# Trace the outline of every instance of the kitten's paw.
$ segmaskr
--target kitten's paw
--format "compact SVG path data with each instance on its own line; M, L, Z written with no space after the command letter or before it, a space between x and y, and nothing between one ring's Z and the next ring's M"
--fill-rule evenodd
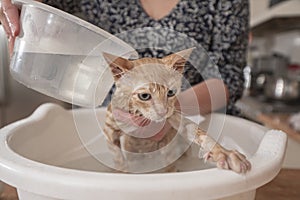
M213 155L210 153L207 154L205 158L205 160L211 160L211 157L213 157L212 161L213 160L215 161L218 168L232 170L238 173L242 173L243 174L250 170L251 168L251 163L247 160L245 155L242 154L235 150L230 151L226 150L215 153L215 155Z

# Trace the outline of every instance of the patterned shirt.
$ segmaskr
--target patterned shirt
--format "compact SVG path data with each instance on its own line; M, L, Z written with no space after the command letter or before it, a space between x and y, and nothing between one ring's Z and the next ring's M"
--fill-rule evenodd
M162 57L168 54L191 47L196 47L185 69L184 76L186 81L184 81L184 88L194 85L210 78L222 78L229 90L229 96L230 100L227 107L226 113L236 115L239 111L234 107L234 103L240 98L243 92L243 86L244 82L243 73L243 69L246 65L246 55L248 36L249 6L248 0L180 0L170 13L160 19L156 20L149 16L142 6L139 0L43 0L48 4L80 17L120 38L135 48L141 57Z

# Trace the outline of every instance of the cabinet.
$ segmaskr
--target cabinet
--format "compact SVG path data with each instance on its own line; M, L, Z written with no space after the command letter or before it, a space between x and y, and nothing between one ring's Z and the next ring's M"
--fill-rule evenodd
M269 8L269 0L250 0L251 10L251 14L250 25L252 32L253 36L262 36L267 35L271 33L276 33L293 30L300 29L300 0L292 0L284 1L273 6Z

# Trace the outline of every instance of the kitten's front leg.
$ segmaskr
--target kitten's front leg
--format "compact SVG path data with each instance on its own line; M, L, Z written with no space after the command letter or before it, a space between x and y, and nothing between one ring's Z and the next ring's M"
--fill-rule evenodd
M200 145L201 147L200 151L201 151L205 152L204 157L205 160L216 162L217 167L223 169L227 169L232 170L238 173L245 173L251 169L251 165L244 155L235 150L228 150L223 147L213 139L211 137L201 134L204 132L201 130L197 130L196 133L196 137L194 141L196 143Z
M211 161L216 162L217 167L223 169L229 169L234 171L238 173L245 173L251 169L251 165L244 155L235 150L228 150L223 147L215 141L215 140L208 136L206 132L200 128L197 124L186 118L179 113L174 113L168 120L172 127L179 131L184 137L200 146L202 151L206 152L205 153L204 159Z

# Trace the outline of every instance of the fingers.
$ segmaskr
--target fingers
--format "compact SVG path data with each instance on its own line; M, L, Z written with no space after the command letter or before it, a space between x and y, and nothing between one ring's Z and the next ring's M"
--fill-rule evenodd
M12 4L10 0L2 0L0 3L0 20L8 37L9 46L10 54L11 54L13 49L15 37L19 34L20 30L19 19L19 12L18 8L14 5Z
M12 4L10 0L2 0L1 4L0 13L0 20L8 34L12 36L12 37L16 37L19 33L20 29L19 22L19 11L17 7L13 4Z

